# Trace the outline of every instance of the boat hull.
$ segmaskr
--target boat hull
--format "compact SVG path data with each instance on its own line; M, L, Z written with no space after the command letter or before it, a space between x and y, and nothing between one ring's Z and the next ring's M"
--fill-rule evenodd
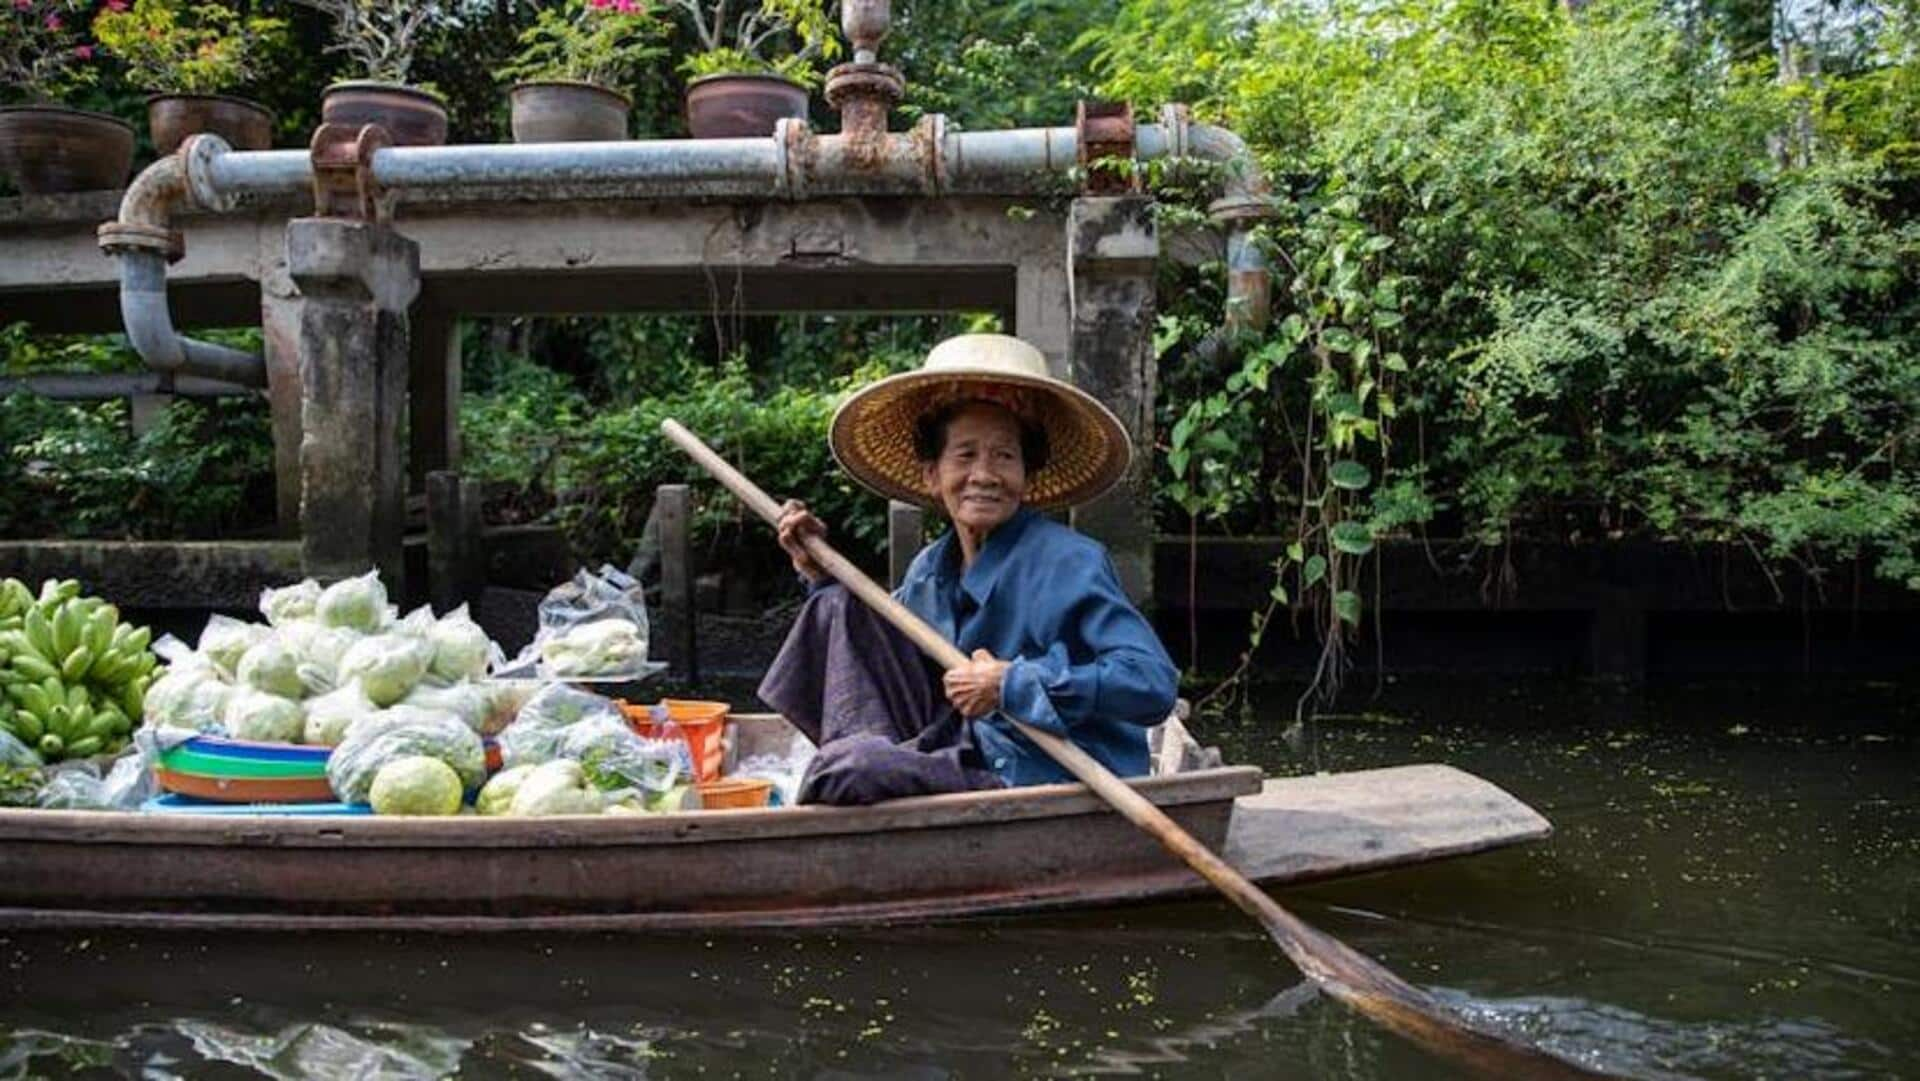
M521 819L424 819L166 816L54 811L0 811L0 925L144 925L299 928L405 928L426 930L641 929L795 926L897 922L1138 900L1188 891L1199 882L1153 841L1075 784L922 797L865 808L810 807L676 815ZM1244 766L1138 781L1138 788L1210 848L1225 844L1236 797L1259 791L1260 771Z

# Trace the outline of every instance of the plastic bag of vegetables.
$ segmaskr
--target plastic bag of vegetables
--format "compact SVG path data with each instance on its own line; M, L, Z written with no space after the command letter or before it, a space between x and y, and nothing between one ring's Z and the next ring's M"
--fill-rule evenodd
M228 699L233 691L211 659L196 653L182 657L169 666L147 690L144 697L144 717L149 724L170 726L200 731L217 731L221 729Z
M422 755L440 760L452 768L466 790L479 787L485 777L485 752L480 737L458 719L447 714L402 705L367 716L351 725L344 741L337 746L327 761L327 776L337 798L349 803L367 803L372 784L381 767L399 758Z
M305 723L304 711L298 702L251 688L238 688L228 696L221 720L226 731L234 739L272 743L292 743L300 741Z
M299 672L300 661L294 650L276 634L269 634L247 649L235 669L237 683L265 693L287 699L297 699L305 696L308 690Z
M349 628L364 634L371 634L384 630L393 620L393 614L389 606L387 593L375 570L362 575L342 580L326 587L316 599L314 613L320 622L328 626Z
M578 814L595 815L602 813L605 803L603 795L588 779L580 763L567 759L556 759L535 766L520 780L508 805L507 815L519 817Z
M539 605L539 624L534 640L508 667L513 673L528 671L561 678L624 681L643 679L665 666L647 661L648 621L642 588L634 578L610 566L603 566L597 574L582 570L573 579L551 590Z
M271 632L268 627L243 622L227 616L217 614L210 617L200 636L197 652L215 665L224 679L231 680L235 677L240 662L248 650L269 636Z
M499 649L471 617L467 605L463 604L433 624L426 636L434 650L429 669L429 677L449 683L483 678L490 666L497 665L501 658Z
M578 761L595 787L607 793L638 792L644 794L665 792L693 773L687 744L680 739L654 740L641 737L621 718L596 715L564 729L554 757Z
M624 718L611 701L601 696L562 684L548 684L533 695L520 709L516 718L501 731L497 737L504 767L542 763L556 757L567 729L586 720L607 718L620 725L625 725Z
M330 627L311 619L288 621L276 627L274 634L296 657L296 671L308 694L322 694L339 686L338 666L348 649L365 636L347 628Z
M462 682L443 687L420 684L403 700L401 704L445 712L455 715L484 737L495 735L514 719L516 699L507 689L484 683Z
M411 692L422 678L432 657L431 647L424 639L402 634L383 634L361 639L348 648L339 663L336 675L339 682L358 680L369 698L378 705L385 706L399 702Z
M336 746L343 742L352 725L361 719L379 713L379 707L368 698L357 681L352 681L344 686L306 702L302 741L308 744L322 746Z
M293 622L313 620L322 589L316 580L309 578L291 586L263 589L258 606L259 610L270 625L278 628Z

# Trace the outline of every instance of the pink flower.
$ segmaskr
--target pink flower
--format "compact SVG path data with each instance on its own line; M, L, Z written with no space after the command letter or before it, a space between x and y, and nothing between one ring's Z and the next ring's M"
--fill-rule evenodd
M33 0L14 0L13 6L16 11L29 11L33 6Z
M108 10L118 13L126 11L129 6L126 0L107 0L106 6Z
M82 60L89 60L93 58L94 50L92 46L83 44L74 47L72 52L75 57Z
M47 29L57 31L63 28L63 22L57 13L50 13L46 16L45 25Z

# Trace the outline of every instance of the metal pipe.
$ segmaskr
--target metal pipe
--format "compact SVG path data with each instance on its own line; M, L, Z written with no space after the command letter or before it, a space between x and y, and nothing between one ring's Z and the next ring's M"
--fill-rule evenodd
M126 250L119 253L121 317L130 343L151 368L164 372L198 376L263 389L267 384L264 358L259 355L182 336L174 331L167 302L164 255L150 251Z
M188 141L213 140L185 147L143 171L124 195L119 219L100 228L101 246L119 259L121 317L130 344L150 367L162 373L205 377L251 387L266 387L266 366L263 356L178 335L172 323L166 290L166 262L179 256L182 244L170 224L173 205L194 201L194 183L189 174L192 161L225 150L227 145L214 136L195 136Z
M371 180L398 201L464 198L552 199L590 195L612 198L676 197L801 199L824 195L897 195L1026 194L1048 192L1077 161L1078 135L1073 126L981 132L947 132L943 118L931 115L909 133L816 135L801 122L785 121L773 138L571 143L385 147L371 153ZM119 220L100 228L102 247L122 258L123 316L142 356L155 367L264 386L263 358L175 335L165 303L163 255L179 251L169 218L177 205L227 211L242 197L299 194L313 183L312 155L298 150L234 152L217 137L202 135L142 173L124 198ZM1138 126L1134 149L1139 158L1192 155L1227 166L1223 197L1211 206L1215 221L1228 228L1230 323L1242 311L1246 326L1264 327L1269 276L1263 255L1248 233L1253 223L1269 214L1267 180L1242 139L1227 129L1189 122L1184 107L1167 107L1160 123Z

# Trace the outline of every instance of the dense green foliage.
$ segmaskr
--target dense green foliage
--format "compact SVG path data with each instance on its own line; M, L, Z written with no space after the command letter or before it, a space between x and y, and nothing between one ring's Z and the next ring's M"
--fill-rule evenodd
M1516 535L1579 539L1632 536L1732 542L1811 566L1862 557L1884 575L1920 588L1920 479L1910 450L1920 427L1912 138L1914 59L1901 12L1820 81L1780 79L1770 55L1730 63L1731 46L1644 2L1595 3L1575 17L1554 6L1498 0L1412 0L1335 5L1136 0L1091 37L1108 88L1142 103L1181 97L1250 137L1276 177L1278 215L1266 231L1282 294L1271 330L1231 351L1192 348L1216 307L1171 305L1164 343L1170 510L1294 538L1275 585L1275 603L1314 606L1336 671L1342 630L1361 617L1359 565L1377 538L1420 528L1497 544Z

